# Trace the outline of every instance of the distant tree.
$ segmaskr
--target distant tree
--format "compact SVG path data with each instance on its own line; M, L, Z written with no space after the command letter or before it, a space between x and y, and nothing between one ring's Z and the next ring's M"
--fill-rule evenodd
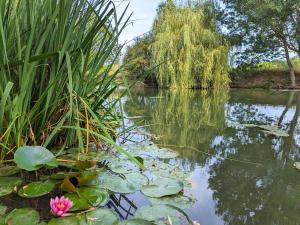
M173 0L168 0L161 10L154 24L153 29L154 40L152 46L153 63L160 66L158 68L157 79L159 86L171 88L204 88L228 87L229 82L228 73L228 48L227 44L223 42L221 36L216 32L215 25L215 21L208 10L209 8L199 1L191 1L187 4L178 6Z
M237 60L236 64L251 63L256 63L260 61L267 61L283 57L285 58L289 68L291 87L296 87L294 66L291 60L291 53L293 52L300 56L300 13L299 0L222 0L219 8L220 12L220 18L221 25L227 36L227 38L236 49Z
M156 83L155 79L154 70L151 66L152 57L151 53L151 49L150 47L153 41L153 39L152 34L147 34L143 36L135 39L134 44L128 47L124 56L123 62L125 71L126 71L126 76L131 80L138 80L143 81L147 83Z

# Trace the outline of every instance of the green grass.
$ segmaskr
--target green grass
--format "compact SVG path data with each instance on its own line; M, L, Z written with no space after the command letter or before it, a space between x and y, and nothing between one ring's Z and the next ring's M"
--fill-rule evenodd
M83 152L87 148L87 144L92 141L100 145L103 142L113 144L114 131L119 118L115 111L115 105L119 103L118 99L112 99L111 95L117 87L115 80L118 70L111 71L116 59L112 53L117 43L120 33L127 24L128 18L124 18L124 13L117 16L115 7L112 1L102 0L89 1L85 0L64 1L58 0L9 0L0 2L0 140L1 160L7 158L17 148L24 145L41 145L47 147L55 145L72 146L78 146Z
M257 70L287 70L289 69L287 64L286 61L282 60L274 60L276 61L268 62L262 62L258 64L257 65ZM292 61L294 65L296 70L300 70L300 60L298 57L297 59L293 59Z

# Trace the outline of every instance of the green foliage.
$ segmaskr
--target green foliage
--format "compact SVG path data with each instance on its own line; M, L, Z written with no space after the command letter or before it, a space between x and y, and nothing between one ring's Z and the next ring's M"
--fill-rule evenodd
M292 87L296 87L294 67L291 58L291 52L300 56L300 5L298 0L283 1L271 0L249 0L245 1L241 0L222 0L222 5L220 8L220 20L228 38L227 38L231 43L235 47L233 51L234 59L234 63L238 65L244 64L256 64L262 61L272 61L275 59L286 59L286 62L290 71L290 79Z
M227 88L229 83L228 72L228 48L227 44L223 42L220 36L212 25L215 23L208 7L203 7L200 5L194 6L190 5L177 7L172 0L168 0L155 22L153 27L154 37L154 41L152 47L152 51L154 64L159 65L157 77L157 81L160 87L179 88ZM211 21L207 21L207 14Z
M116 73L108 75L115 59L112 59L119 34L126 24L126 20L121 23L124 15L117 16L113 2L103 0L89 1L85 0L65 1L56 0L30 1L9 0L0 2L0 89L0 146L1 154L0 159L3 159L10 150L25 145L39 145L46 146L55 144L78 145L82 151L84 142L89 143L91 139L100 143L104 140L112 140L111 136L117 120L113 107L118 100L109 100L109 96L116 89L115 78ZM107 69L101 71L102 67Z
M139 80L143 81L147 83L155 83L155 72L151 67L152 54L151 51L151 45L153 41L153 35L149 34L142 37L136 38L134 44L128 47L124 57L123 64L124 62L124 68L126 72L126 77L127 77L131 80L135 81Z
M39 146L23 146L25 147L18 148L14 155L14 160L18 167L25 170L30 171L34 171L39 169L42 167L46 166L53 167L57 167L58 165L57 161L54 155L50 151L43 147Z

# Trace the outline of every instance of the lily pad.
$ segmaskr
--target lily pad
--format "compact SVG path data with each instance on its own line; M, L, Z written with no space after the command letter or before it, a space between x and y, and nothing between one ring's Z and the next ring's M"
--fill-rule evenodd
M160 198L149 198L150 201L152 205L172 205L181 209L187 209L191 207L192 207L193 203L194 203L193 199L190 198L182 195L177 195L173 196L169 196Z
M247 124L241 124L244 126L250 128L255 128L255 127L259 128L268 133L276 136L284 137L288 137L290 135L287 132L281 129L277 126L267 125L263 125Z
M29 198L33 198L42 196L49 193L55 188L55 184L50 182L32 182L27 185L23 186L18 192L18 195L22 197Z
M169 159L176 158L179 154L176 152L170 149L166 148L163 148L156 151L156 153L157 157L161 159Z
M167 205L147 205L149 206L144 206L139 208L136 212L134 216L134 218L147 220L148 221L154 221L159 219L166 218L169 216L174 216L178 215L179 212L175 209Z
M127 160L118 159L114 158L108 160L109 162L109 164L108 165L111 170L116 173L120 173L124 174L128 173L137 172L139 171L139 167L135 164Z
M107 172L104 172L99 175L98 179L98 183L101 188L104 188L109 190L113 192L125 194L133 193L141 189L142 185L147 184L148 180L145 176L140 173L136 173L126 174L122 177L115 174L111 174Z
M106 205L109 199L109 195L106 191L96 187L83 187L77 189L78 194L76 193L69 193L65 195L65 197L70 199L73 203L73 205L70 211L76 211L89 209L89 208L98 206L102 206Z
M19 168L29 171L34 171L39 169L42 167L47 166L52 167L56 167L59 165L58 164L55 157L50 151L43 147L39 146L24 146L26 147L22 147L18 148L14 155L14 160Z
M55 218L51 219L48 223L48 225L63 225L61 224L70 225L86 225L86 219L84 214L80 215L79 215L67 217Z
M111 210L107 209L97 209L94 211L88 212L86 215L86 219L88 224L91 225L114 225L118 224L118 219L114 213Z
M167 178L159 178L161 179L156 179L156 180L147 185L143 186L141 190L143 194L149 197L153 197L157 198L165 196L173 195L178 193L183 190L184 185L183 182L175 179Z
M2 216L6 213L7 207L3 205L0 205L0 216Z
M0 177L4 177L9 176L16 174L20 172L20 169L16 166L6 166L4 167L0 167Z
M300 169L300 162L295 162L293 165L296 169Z
M22 182L23 181L19 178L15 177L0 177L0 197L11 194L15 189L15 187L21 184Z
M155 223L142 219L129 219L131 220L126 220L121 222L121 223L118 224L120 225L152 225Z
M38 224L40 219L39 216L38 212L32 209L26 208L22 208L20 209L15 209L8 214L5 220L6 224L13 225L36 225Z

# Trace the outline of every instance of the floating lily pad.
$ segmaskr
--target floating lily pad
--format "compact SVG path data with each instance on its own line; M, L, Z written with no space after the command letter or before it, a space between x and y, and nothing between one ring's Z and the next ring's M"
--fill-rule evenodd
M113 158L115 159L108 159L109 163L108 165L111 170L116 173L120 173L124 174L128 173L137 172L139 171L139 167L135 164L127 160L117 159Z
M129 219L131 220L126 220L121 222L121 223L118 224L120 225L154 225L154 223L143 219Z
M293 165L296 169L300 169L300 162L295 162Z
M20 172L20 169L16 166L6 166L4 167L0 167L0 177L4 177L9 176L16 174Z
M141 190L143 194L149 197L155 197L155 198L172 195L179 193L183 189L184 185L183 182L175 179L167 178L160 178L156 180L147 185L143 186Z
M192 207L193 203L194 203L193 199L190 198L182 195L177 195L173 196L169 196L160 198L149 198L150 201L152 205L172 205L181 209L187 209L191 207Z
M22 208L20 209L15 209L8 214L5 220L6 224L13 225L36 225L38 224L40 219L39 216L38 212L32 209L26 208Z
M33 198L42 196L49 193L55 188L55 184L50 182L32 182L27 185L23 186L18 192L18 195L22 197L29 198Z
M84 214L80 215L79 215L67 217L55 218L51 219L48 223L48 225L63 225L61 224L68 225L86 225L86 219Z
M161 148L163 149L160 149L155 152L158 158L163 159L169 159L176 158L179 154L176 152L170 149L166 148Z
M120 193L124 194L133 193L139 190L142 186L148 182L148 180L145 176L140 173L135 173L127 174L123 177L113 174L111 174L107 172L104 172L99 175L98 179L98 183L101 188L104 188L109 190L113 192Z
M55 157L54 156L50 151L43 147L39 146L27 146L19 148L18 148L14 155L14 160L19 168L29 171L34 171L40 169L40 168L45 166L54 167L58 166L58 164Z
M7 207L3 205L0 205L0 216L2 216L6 213Z
M23 181L19 178L15 177L0 177L0 197L10 194L14 191L16 186L20 185L22 182Z
M107 209L97 209L94 211L88 212L86 215L86 219L88 224L91 225L114 225L118 224L118 219L114 213L111 210Z
M149 206L144 206L139 208L136 212L134 216L134 218L147 220L148 221L154 221L159 219L166 218L169 216L174 216L178 215L178 211L175 209L167 205L147 205Z
M65 197L70 199L73 203L73 207L69 210L72 211L85 210L91 208L91 207L102 206L106 205L109 199L109 195L106 191L96 187L83 187L77 189L78 194L76 193L69 193L65 195Z
M277 126L267 125L263 125L247 124L241 124L244 126L250 128L254 128L256 127L261 129L268 133L276 136L287 137L290 135L285 131L281 129Z

